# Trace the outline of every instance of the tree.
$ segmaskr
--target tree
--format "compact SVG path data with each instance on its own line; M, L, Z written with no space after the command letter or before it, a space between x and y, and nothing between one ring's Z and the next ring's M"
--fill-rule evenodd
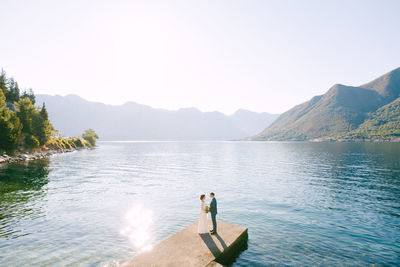
M89 142L92 145L90 146L95 146L96 144L96 142L99 137L95 132L93 129L89 129L85 131L83 135L82 133L82 138Z
M16 104L17 115L21 122L23 127L22 129L22 133L31 134L33 133L33 119L35 115L36 111L37 112L30 99L28 98L21 98Z
M2 90L0 90L0 149L8 151L13 151L16 149L19 136L21 135L22 126L15 112L9 110L6 106L6 99Z
M53 128L49 120L48 119L48 114L44 102L43 105L40 111L35 114L33 121L33 133L39 142L40 145L44 145L49 139L51 135Z
M89 142L90 146L96 146L96 140L100 137L91 129L86 130L82 136L85 141L79 138L70 139L62 137L54 138L50 138L54 130L49 120L45 104L40 108L34 106L36 101L33 90L25 91L20 95L20 90L17 82L12 78L7 78L5 70L1 70L0 75L0 152L5 151L12 152L20 146L22 148L34 148L44 144L50 147L55 144L55 147L66 147L87 146Z
M31 135L26 135L24 142L25 140L25 147L28 148L34 148L39 147L40 143L38 139L35 136Z
M6 98L2 90L0 90L0 111L6 108Z
M34 106L36 102L36 98L32 89L29 89L29 91L24 91L22 95L21 94L21 98L29 98Z
M0 149L6 150L11 152L15 150L17 147L18 140L21 134L22 126L18 118L14 112L8 110L0 111Z
M18 84L13 78L9 78L11 79L8 79L8 86L5 94L7 101L13 103L18 101L20 97L20 92Z
M6 72L2 69L0 73L0 89L3 93L4 95L4 97L7 91L7 86L8 80L7 82Z
M43 103L42 108L40 112L40 116L43 118L41 119L48 120L48 114L47 110L45 106L45 103Z

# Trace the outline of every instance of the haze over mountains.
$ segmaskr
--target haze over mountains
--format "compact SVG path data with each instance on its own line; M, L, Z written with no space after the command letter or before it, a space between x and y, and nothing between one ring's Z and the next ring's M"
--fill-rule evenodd
M383 139L387 140L400 139L400 67L370 82L357 87L338 84L331 87L325 94L314 97L308 101L294 107L281 115L258 113L240 109L229 117L219 112L202 112L194 108L185 108L174 111L159 109L131 102L118 106L92 102L75 95L59 96L37 95L37 104L46 103L50 118L55 128L64 135L73 136L78 135L86 129L91 128L95 129L103 140L227 140L238 139L282 141L289 140L303 141L308 140L322 141L326 140Z
M257 134L274 121L279 115L264 113L258 113L240 109L229 117L219 112L202 112L194 108L185 108L174 111L153 108L148 106L130 102L120 106L91 102L75 95L60 96L36 95L37 106L45 102L49 117L55 128L63 135L72 136L80 135L86 128L94 128L102 140L221 140L240 139Z
M400 67L366 84L356 87L337 84L332 87L323 95L313 97L311 100L296 106L284 113L272 124L259 134L250 139L253 140L328 140L351 139L395 139L400 138Z

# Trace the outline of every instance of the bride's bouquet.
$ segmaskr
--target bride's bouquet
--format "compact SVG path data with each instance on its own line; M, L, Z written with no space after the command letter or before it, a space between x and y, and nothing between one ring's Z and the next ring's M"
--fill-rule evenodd
M205 206L205 211L206 213L210 212L210 207L209 206Z

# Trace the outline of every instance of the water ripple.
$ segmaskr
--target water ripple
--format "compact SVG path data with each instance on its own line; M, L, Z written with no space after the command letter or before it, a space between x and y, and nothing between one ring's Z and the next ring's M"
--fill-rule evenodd
M198 218L199 193L217 192L219 219L249 227L250 238L247 250L240 255L233 266L306 265L364 266L372 264L383 265L399 265L400 243L400 144L346 143L267 143L235 142L102 142L98 149L57 155L48 160L33 161L26 164L11 164L0 170L0 266L117 266L120 261L129 258L187 226Z

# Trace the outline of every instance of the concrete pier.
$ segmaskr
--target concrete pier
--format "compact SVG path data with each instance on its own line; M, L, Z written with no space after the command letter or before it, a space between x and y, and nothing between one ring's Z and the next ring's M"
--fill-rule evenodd
M122 264L123 267L136 267L147 266L157 267L174 266L201 266L216 267L231 263L241 251L247 249L248 229L244 227L218 221L218 234L214 235L207 234L199 235L197 232L197 222L170 237L158 244L154 246L152 250L138 255ZM209 220L209 228L212 229L212 224Z

